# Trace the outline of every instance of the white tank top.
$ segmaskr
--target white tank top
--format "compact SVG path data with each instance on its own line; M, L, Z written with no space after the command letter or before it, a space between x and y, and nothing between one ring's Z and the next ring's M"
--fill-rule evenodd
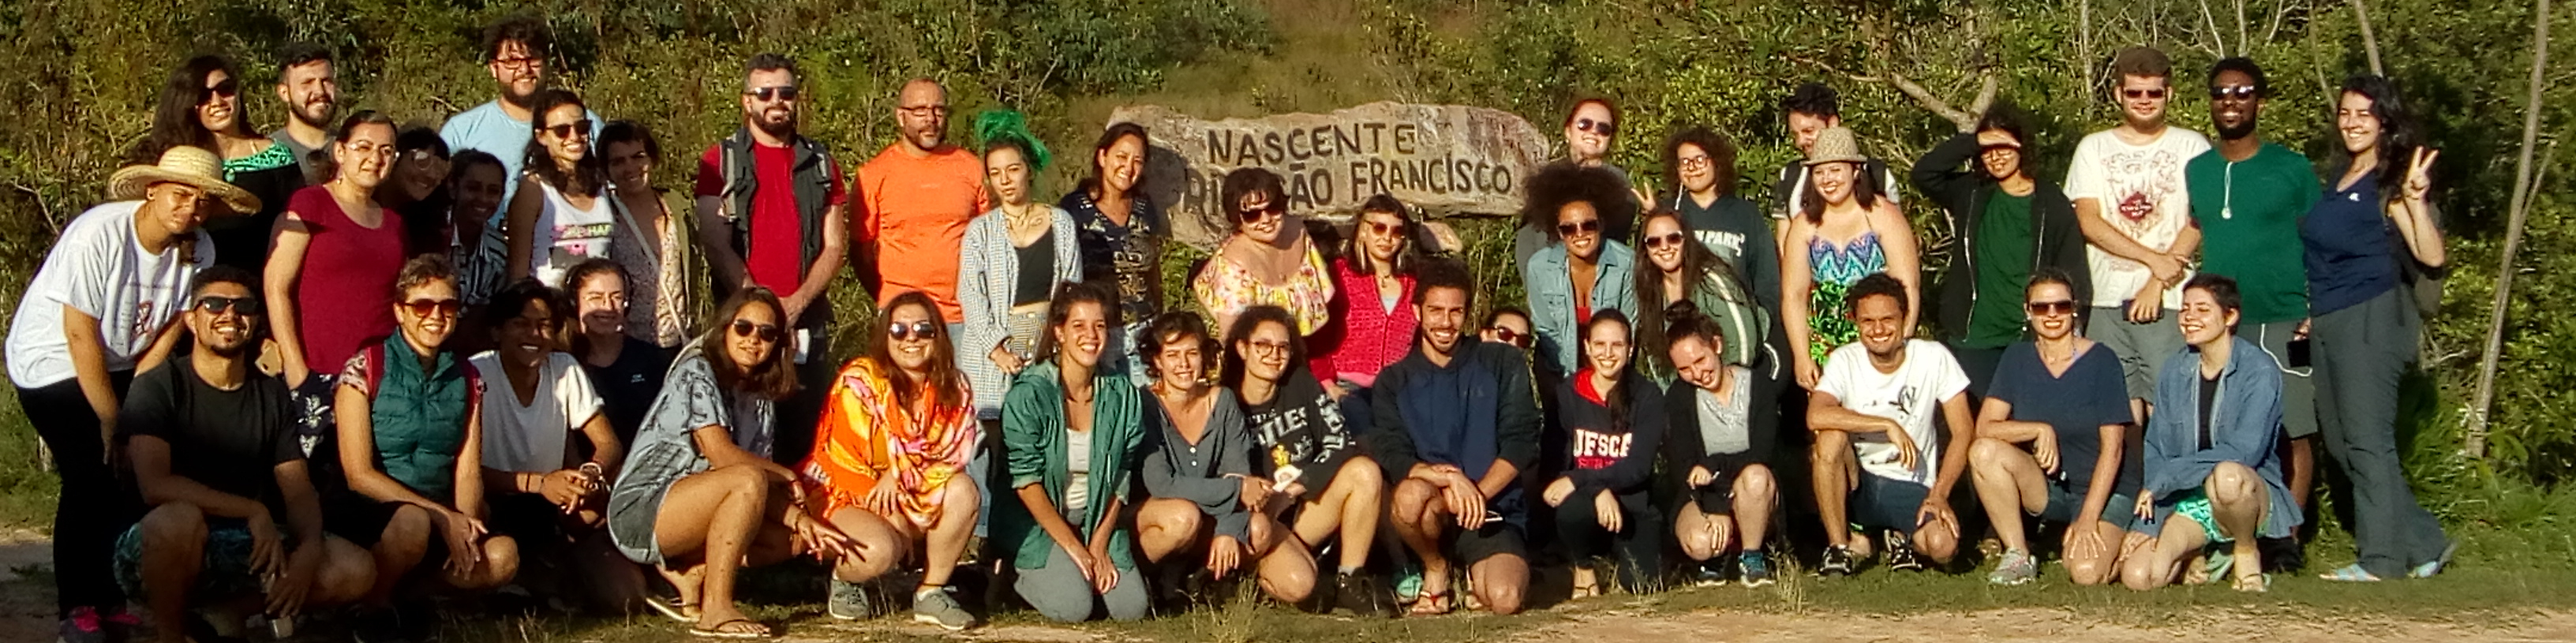
M531 273L548 286L560 286L562 274L575 264L590 258L610 258L614 227L613 192L604 188L587 211L574 207L557 188L540 180L543 193L543 207L532 226L535 236L531 253Z

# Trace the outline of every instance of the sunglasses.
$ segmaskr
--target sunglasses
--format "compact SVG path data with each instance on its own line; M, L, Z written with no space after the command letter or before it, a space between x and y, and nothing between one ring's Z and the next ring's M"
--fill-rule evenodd
M462 310L463 304L459 299L417 299L399 304L416 317L429 317L435 315L452 317L456 315Z
M778 325L770 324L760 324L745 320L737 319L730 324L730 332L737 337L756 337L762 341L775 343L783 337L783 332Z
M1570 237L1579 234L1597 233L1602 229L1598 218L1569 223L1559 223L1556 228L1562 237Z
M1237 213L1238 218L1245 223L1256 222L1275 215L1284 215L1286 211L1285 206L1275 203L1261 208L1241 208Z
M942 329L940 324L926 320L906 324L901 322L890 322L888 328L889 336L896 341L929 340L939 337Z
M1386 236L1404 234L1407 230L1407 225L1399 223L1391 225L1373 221L1362 221L1368 231L1375 235Z
M754 88L746 90L745 95L753 97L761 101L795 100L799 98L800 92L798 87L791 85Z
M593 121L586 118L566 123L547 126L546 130L558 138L570 139L577 133L585 137L592 131Z
M264 303L260 299L252 297L238 297L204 296L197 299L194 305L195 309L211 314L221 314L229 310L239 315L260 315L264 310Z
M2249 100L2257 97L2257 89L2249 85L2211 87L2210 92L2211 100Z
M237 79L229 78L210 87L204 88L201 93L201 102L207 99L218 97L230 99L238 95L240 86Z
M2167 95L2167 90L2163 89L2127 89L2122 92L2125 97L2129 99L2164 99Z
M2069 314L2075 310L2075 302L2068 300L2060 300L2044 302L2031 302L2026 305L2026 310L2033 315L2052 316Z
M1605 137L1615 136L1616 128L1615 123L1608 121L1596 121L1589 118L1580 118L1575 121L1575 128L1579 131L1593 133Z
M1673 232L1662 235L1647 237L1644 241L1644 245L1650 249L1658 249L1669 246L1678 247L1684 242L1685 238L1681 232Z
M1527 348L1531 342L1531 337L1509 328L1496 326L1488 329L1493 332L1499 341L1520 348Z

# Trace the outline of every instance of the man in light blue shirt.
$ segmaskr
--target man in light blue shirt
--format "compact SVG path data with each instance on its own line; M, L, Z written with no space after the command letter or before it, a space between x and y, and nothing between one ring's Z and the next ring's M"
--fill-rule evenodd
M550 55L551 35L542 19L532 14L515 14L486 27L483 41L488 70L501 89L498 98L450 117L441 129L441 136L452 150L478 149L499 157L510 180L505 181L504 204L515 190L533 133L531 99L544 85L546 58ZM604 122L594 113L590 113L594 140L598 134L598 123Z

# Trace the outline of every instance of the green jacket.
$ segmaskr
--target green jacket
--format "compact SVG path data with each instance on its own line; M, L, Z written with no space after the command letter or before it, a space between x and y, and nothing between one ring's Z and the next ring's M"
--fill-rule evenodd
M1019 570L1044 567L1055 544L1017 497L1017 489L1032 484L1042 485L1051 504L1061 508L1069 475L1065 449L1067 424L1063 411L1064 389L1058 367L1048 360L1024 368L1008 389L1002 411L1002 437L1009 481L992 505L991 533L997 543L1019 542L1014 564ZM1080 516L1066 516L1080 537L1088 539L1111 499L1129 499L1132 481L1143 461L1143 407L1139 391L1123 372L1105 368L1094 375L1092 466L1087 494L1091 501ZM1113 531L1108 548L1115 567L1134 569L1130 527L1122 524Z

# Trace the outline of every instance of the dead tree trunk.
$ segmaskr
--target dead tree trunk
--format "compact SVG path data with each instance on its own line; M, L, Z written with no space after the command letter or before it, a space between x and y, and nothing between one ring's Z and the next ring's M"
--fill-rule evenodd
M2533 62L2527 98L2526 116L2517 168L2516 180L2511 199L2507 234L2498 270L2495 296L2475 396L2464 446L2471 456L2483 458L2489 429L2488 414L2494 395L2494 381L2499 363L2504 330L2509 311L2515 259L2538 175L2534 162L2546 68L2551 17L2549 0L2535 0Z

